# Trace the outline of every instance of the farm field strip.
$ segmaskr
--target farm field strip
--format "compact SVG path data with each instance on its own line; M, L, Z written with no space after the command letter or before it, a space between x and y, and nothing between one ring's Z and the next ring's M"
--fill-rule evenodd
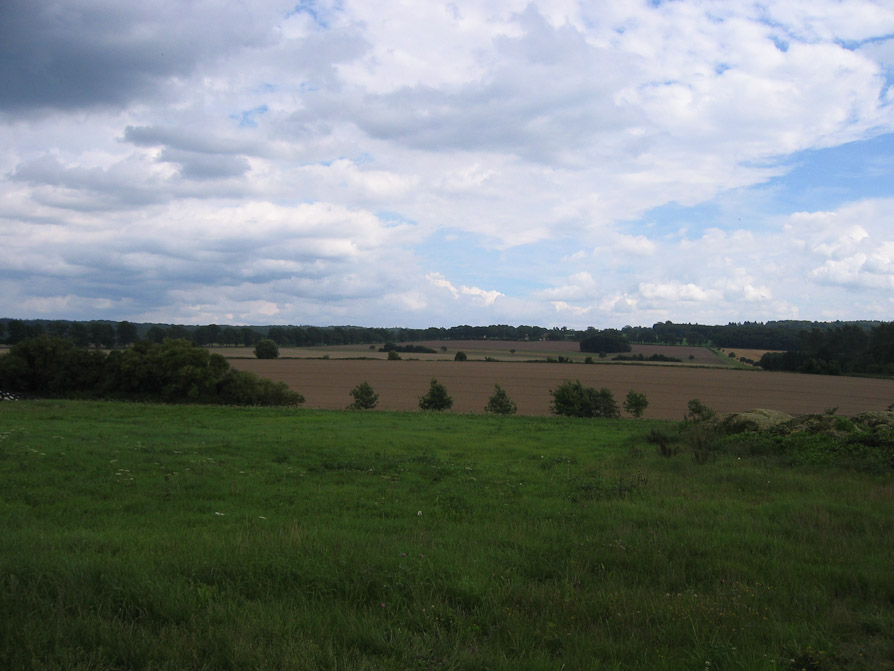
M795 415L822 412L835 406L842 415L885 409L894 401L894 380L790 374L716 368L645 365L592 365L469 361L465 362L408 360L401 361L318 359L231 359L231 365L289 385L306 397L306 408L343 409L351 402L350 389L366 380L379 395L379 408L385 410L414 410L433 377L444 383L454 400L453 412L482 412L495 384L500 384L517 404L519 415L550 415L550 391L567 379L578 379L585 385L609 388L620 403L630 389L645 393L650 402L645 417L656 419L681 419L685 414L688 400L696 397L720 413L759 408L775 409Z

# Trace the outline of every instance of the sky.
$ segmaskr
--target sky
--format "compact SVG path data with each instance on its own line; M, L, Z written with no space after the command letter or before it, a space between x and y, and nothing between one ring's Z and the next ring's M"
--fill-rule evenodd
M665 321L722 324L741 321L891 319L894 314L894 4L888 0L544 0L370 1L183 0L4 0L0 5L0 317L209 324L295 324L417 327L492 324L614 328Z

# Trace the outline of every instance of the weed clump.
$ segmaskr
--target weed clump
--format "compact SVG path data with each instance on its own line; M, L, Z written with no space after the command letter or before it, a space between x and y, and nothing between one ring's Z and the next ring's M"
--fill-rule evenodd
M656 447L659 455L668 458L676 455L679 451L679 435L673 434L665 429L661 428L653 427L646 436L646 441L657 446Z

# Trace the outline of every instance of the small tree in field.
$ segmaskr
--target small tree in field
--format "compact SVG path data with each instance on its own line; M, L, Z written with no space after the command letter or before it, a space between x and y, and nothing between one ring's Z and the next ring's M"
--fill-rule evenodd
M275 341L268 339L261 339L255 346L254 350L255 356L259 359L274 359L279 357L279 348Z
M401 358L397 351L393 350L389 350L387 358L389 361L394 360L401 360Z
M377 405L378 399L378 395L368 382L364 381L351 390L350 394L354 400L347 408L357 410L372 409Z
M644 393L629 390L626 399L623 404L624 410L636 418L641 418L648 405L648 401Z
M517 410L517 406L510 398L506 392L499 384L495 384L494 393L490 398L484 410L489 413L505 415L514 414Z
M455 355L454 360L457 361L466 361L467 359L467 355L462 351L458 351Z
M446 387L434 378L432 378L429 391L419 399L419 407L423 410L428 410L443 411L451 408L454 400L448 395Z

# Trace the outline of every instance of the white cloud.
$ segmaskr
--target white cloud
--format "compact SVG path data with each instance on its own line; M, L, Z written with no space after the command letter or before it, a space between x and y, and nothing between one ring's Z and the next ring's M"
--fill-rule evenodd
M0 312L92 317L93 312L172 319L391 322L579 320L720 319L782 317L829 306L884 314L892 278L891 189L878 186L869 198L845 186L835 202L788 216L785 203L764 190L765 212L754 206L755 222L681 222L686 232L675 238L661 221L640 222L653 208L699 206L736 191L749 203L750 188L770 181L780 190L796 153L894 133L894 89L891 85L894 8L871 0L704 1L603 3L457 0L448 4L325 1L286 6L272 0L243 5L88 2L13 2L0 32L0 244L0 280L17 286L0 301ZM427 246L453 234L470 246L441 262ZM892 166L880 159L873 180L891 175ZM447 277L475 277L474 286L454 284Z
M457 288L441 274L432 272L425 277L433 286L445 289L451 293L454 299L458 299L464 296L471 296L476 304L491 306L499 297L505 295L500 292L495 290L484 290L477 287L473 287L463 285Z

